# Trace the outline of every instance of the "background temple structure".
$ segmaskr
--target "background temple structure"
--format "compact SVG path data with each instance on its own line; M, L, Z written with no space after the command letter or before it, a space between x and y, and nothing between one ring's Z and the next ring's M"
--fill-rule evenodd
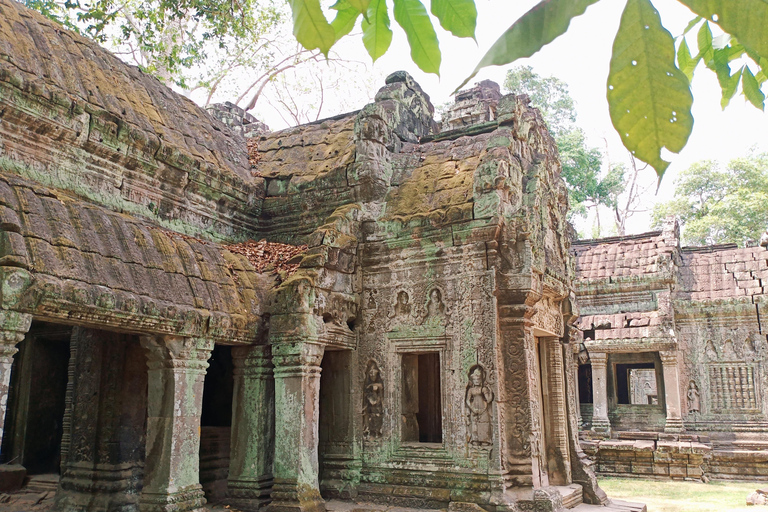
M526 98L476 91L460 98L456 125L439 133L428 97L406 73L395 73L362 111L273 133L227 104L213 111L223 122L102 49L11 0L0 0L0 387L2 443L3 473L54 474L55 509L65 511L199 511L206 500L225 501L243 511L322 511L340 499L459 511L576 510L645 510L643 506L608 502L578 441L576 364L580 337L574 327L573 261L565 218L567 201L556 150L539 113L528 107ZM482 100L476 109L469 108L474 93Z
M680 247L679 227L673 218L668 220L661 231L632 236L574 242L577 273L575 289L582 315L576 323L584 335L579 368L579 393L583 426L582 447L597 460L597 469L603 474L679 478L764 479L768 472L768 374L766 365L768 330L764 279L768 279L768 251L765 246L739 248L732 244L697 248Z

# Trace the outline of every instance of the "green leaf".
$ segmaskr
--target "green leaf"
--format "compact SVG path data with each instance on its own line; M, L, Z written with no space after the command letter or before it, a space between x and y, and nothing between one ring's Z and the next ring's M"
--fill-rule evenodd
M760 90L760 85L749 68L745 66L742 75L742 86L744 95L750 103L762 111L764 111L765 105L765 94Z
M505 65L513 62L520 58L529 57L561 35L568 29L571 19L584 13L587 7L599 0L543 0L518 19L493 45L483 57L471 75L458 87L457 91L466 85L482 68L492 65Z
M390 28L390 21L386 4L386 0L371 0L366 19L362 20L363 42L365 47L374 62L387 51L391 43L393 34Z
M320 4L320 0L288 0L292 11L294 24L293 33L299 43L308 50L319 49L325 56L336 41L336 32L326 19L322 11Z
M353 30L355 24L361 13L356 8L352 6L349 0L339 0L330 8L338 11L331 25L334 29L336 36L336 41L348 34Z
M703 18L701 16L697 16L689 22L684 31L682 35L685 35L693 29Z
M354 8L361 14L366 14L370 4L372 0L348 0L349 4Z
M695 59L691 56L689 48L685 39L683 38L678 48L677 57L678 68L685 74L689 81L692 80L695 68L700 60L700 56Z
M723 30L739 39L740 43L763 57L768 57L768 3L764 0L680 0L680 2L689 7L694 13L718 24Z
M422 71L439 75L439 69L441 61L441 55L438 40L430 18L423 4L418 0L394 0L394 16L399 25L404 29L410 46L412 59Z
M744 66L732 75L729 76L722 81L720 83L722 91L721 102L721 108L725 109L735 94L738 88L738 85L741 79Z
M439 20L442 27L457 37L469 37L474 39L475 35L477 15L475 0L431 0L431 11Z
M708 23L703 23L697 34L697 43L699 51L697 56L705 61L705 65L709 66L714 54L713 55L714 50L712 45L713 39L712 33Z
M675 55L674 40L667 30L662 27L658 13L648 0L628 0L614 43L609 72L607 97L612 121L626 148L636 157L654 167L660 180L669 164L660 157L663 147L677 154L685 145L693 127L693 118L691 114L692 98L688 79L675 65Z

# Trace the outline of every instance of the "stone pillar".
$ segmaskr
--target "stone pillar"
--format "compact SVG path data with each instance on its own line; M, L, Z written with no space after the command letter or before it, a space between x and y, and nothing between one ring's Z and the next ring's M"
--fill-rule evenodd
M684 428L681 416L681 403L676 351L660 351L659 353L662 363L665 394L666 419L665 428L665 432L675 433L682 432Z
M147 409L147 370L145 352L134 335L78 327L73 328L70 344L70 359L67 388L67 403L63 423L60 485L55 497L56 510L99 511L136 509L144 466L146 413Z
M610 435L611 429L610 421L608 417L607 382L607 354L603 352L594 352L590 351L589 354L591 363L593 391L593 406L592 429L593 431Z
M205 500L199 477L200 425L204 379L214 342L181 337L167 336L160 337L142 336L141 343L147 351L148 361L148 395L146 447L146 461L140 505L141 512L202 511Z
M229 474L227 503L244 512L254 512L264 507L269 501L273 483L275 400L270 346L233 347L232 354L234 369L234 392Z
M324 350L322 345L298 342L272 345L275 383L275 447L273 500L268 509L271 512L321 512L325 510L325 504L320 495L319 486L318 442L320 365Z
M0 442L3 437L11 374L14 356L18 351L17 344L23 340L31 325L32 316L11 311L0 311Z

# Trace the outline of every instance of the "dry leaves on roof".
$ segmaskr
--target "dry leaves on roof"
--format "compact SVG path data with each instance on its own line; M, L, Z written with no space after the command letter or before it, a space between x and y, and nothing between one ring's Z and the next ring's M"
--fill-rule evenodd
M252 168L255 168L259 162L261 158L261 154L258 150L258 137L252 137L247 139L247 150L250 164ZM257 170L253 169L251 171L252 176L256 177L261 175Z
M291 259L307 250L307 245L292 245L267 241L263 239L257 242L252 240L242 243L225 246L226 249L233 253L240 254L246 257L260 274L267 266L274 266L274 271L284 271L291 275L299 268L299 262L288 263Z

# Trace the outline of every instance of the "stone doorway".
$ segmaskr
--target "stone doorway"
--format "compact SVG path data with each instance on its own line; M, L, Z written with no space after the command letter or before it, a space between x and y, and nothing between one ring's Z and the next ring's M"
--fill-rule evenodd
M204 382L201 419L200 462L200 482L208 502L215 503L224 499L226 495L230 461L230 451L234 382L231 346L215 345L212 351Z
M29 332L19 346L19 351L15 356L12 368L5 433L3 437L1 458L3 462L23 465L29 475L60 473L61 453L70 350L71 327L41 322L33 322Z
M357 395L352 392L352 351L335 351L326 349L321 364L319 403L318 455L320 488L324 498L347 498L341 476L353 459L353 446L352 397Z

